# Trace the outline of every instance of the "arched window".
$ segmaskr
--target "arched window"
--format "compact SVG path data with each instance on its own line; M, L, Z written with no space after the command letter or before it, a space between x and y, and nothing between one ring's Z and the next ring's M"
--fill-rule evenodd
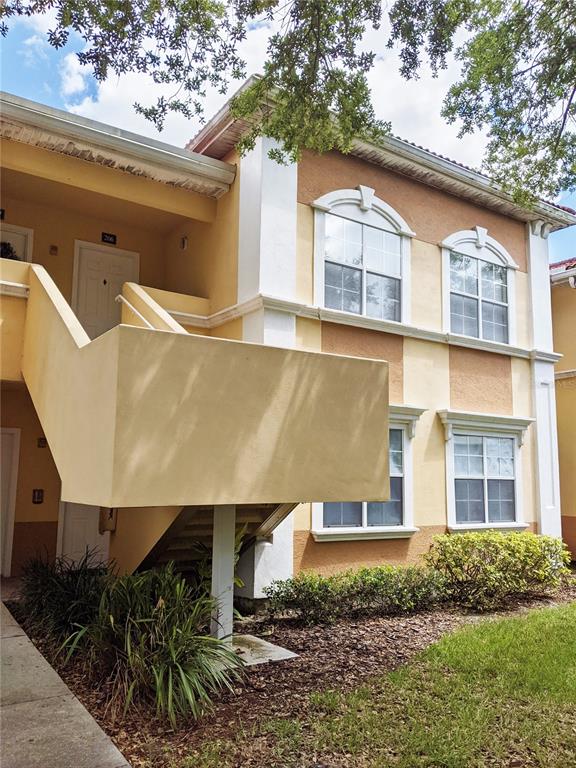
M312 204L315 210L315 303L327 309L367 316L379 320L408 323L409 319L409 285L410 239L414 234L400 215L386 203L375 196L373 189L363 186L353 189L341 189L324 195Z
M515 340L514 303L514 275L517 265L504 247L488 235L485 228L477 226L474 230L459 231L443 241L443 275L444 295L443 310L444 330L453 334L506 344L513 344Z

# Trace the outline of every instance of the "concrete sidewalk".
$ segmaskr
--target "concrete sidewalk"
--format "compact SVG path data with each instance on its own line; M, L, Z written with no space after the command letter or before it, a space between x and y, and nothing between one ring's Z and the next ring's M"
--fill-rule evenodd
M1 639L0 717L1 731L0 764L3 768L130 768L129 764L88 712L31 642L2 602L0 619Z

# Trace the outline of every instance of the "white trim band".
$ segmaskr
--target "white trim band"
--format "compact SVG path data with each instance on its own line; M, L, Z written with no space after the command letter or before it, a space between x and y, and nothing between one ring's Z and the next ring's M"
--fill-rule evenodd
M418 527L395 526L391 527L373 528L369 530L365 528L329 528L311 531L314 540L320 542L370 540L409 538L420 531Z
M445 441L452 440L454 429L472 429L479 432L500 434L505 433L515 436L519 447L523 444L524 434L530 425L536 420L532 418L523 418L490 414L445 410L440 410L438 415L444 425L445 433Z

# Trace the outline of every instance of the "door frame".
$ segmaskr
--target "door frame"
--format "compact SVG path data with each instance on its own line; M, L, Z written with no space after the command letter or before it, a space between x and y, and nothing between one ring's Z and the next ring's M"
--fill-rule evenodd
M56 557L61 557L63 554L63 541L65 517L67 513L67 508L69 503L62 500L59 501L58 516L57 534L56 553ZM106 531L104 535L105 537L105 560L109 561L110 537L110 532ZM102 508L95 505L87 505L90 506L94 506L96 510Z
M12 457L12 464L10 474L10 488L8 502L8 519L6 525L6 538L3 543L2 562L2 576L10 578L11 572L13 543L18 477L19 468L20 448L21 428L1 427L1 433L5 433L12 434L14 438L14 451Z
M25 247L24 262L32 262L33 251L34 229L13 224L5 221L0 221L0 231L11 232L25 237Z
M135 268L139 281L140 269L140 256L139 252L122 249L109 245L74 239L74 246L73 275L72 283L71 306L76 316L78 311L80 268L81 248L89 248L93 250L98 250L110 255L114 255L131 258L135 264Z

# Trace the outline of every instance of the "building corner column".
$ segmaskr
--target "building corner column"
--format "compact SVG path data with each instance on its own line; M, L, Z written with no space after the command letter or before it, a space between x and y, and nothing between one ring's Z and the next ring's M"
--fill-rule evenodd
M549 224L539 220L527 224L529 277L531 301L533 354L532 365L532 384L536 439L538 533L558 537L562 535L561 518L558 443L554 370L554 362L539 357L539 353L553 353L553 339L548 244Z

